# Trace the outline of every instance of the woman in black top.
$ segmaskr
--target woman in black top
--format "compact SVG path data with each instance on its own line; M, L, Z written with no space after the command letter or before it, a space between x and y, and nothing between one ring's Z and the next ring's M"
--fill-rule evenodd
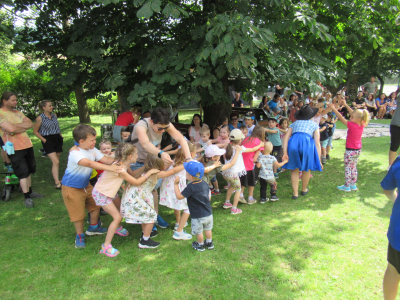
M52 113L53 109L52 102L47 100L44 100L39 103L39 111L42 113L37 117L33 128L33 132L42 142L43 147L48 156L53 163L52 168L52 173L56 188L61 190L61 183L59 177L59 161L62 150L63 142L63 138L61 134L59 125L56 114Z
M262 101L260 103L258 108L259 108L263 109L267 104L269 100L267 96L263 96Z

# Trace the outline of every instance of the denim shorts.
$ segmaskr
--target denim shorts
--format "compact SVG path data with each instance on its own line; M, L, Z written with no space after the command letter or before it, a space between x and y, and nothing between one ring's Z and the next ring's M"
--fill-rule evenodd
M206 217L200 218L191 218L192 230L192 235L195 235L202 234L204 230L207 231L212 230L213 226L213 215L211 215Z
M320 142L322 148L326 148L328 144L329 138L328 139L321 141Z

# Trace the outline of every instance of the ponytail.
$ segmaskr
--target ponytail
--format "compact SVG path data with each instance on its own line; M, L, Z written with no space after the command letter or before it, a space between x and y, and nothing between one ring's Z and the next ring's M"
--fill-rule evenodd
M367 109L363 109L362 121L364 124L364 126L367 126L369 122L370 117L369 113Z

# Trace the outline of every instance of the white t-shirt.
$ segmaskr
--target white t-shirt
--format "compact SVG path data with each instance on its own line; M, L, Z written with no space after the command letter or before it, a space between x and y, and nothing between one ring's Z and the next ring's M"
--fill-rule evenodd
M248 132L247 137L251 136L252 133L254 129L255 125L250 126L252 127L247 127Z
M235 173L234 174L240 177L241 176L246 174L247 173L246 170L244 163L242 154L245 149L247 149L243 146L241 146L242 150L242 153L241 153L233 166L225 171L223 172L228 172L231 174ZM231 159L225 161L226 164L231 162L236 152L235 148L233 148L233 153Z
M103 158L104 155L96 148L88 150L84 150L79 147L79 151L75 150L70 152L68 158L68 162L66 170L62 180L62 185L75 188L80 188L82 189L88 186L93 169L85 166L78 165L79 161L85 158L94 161L98 161Z

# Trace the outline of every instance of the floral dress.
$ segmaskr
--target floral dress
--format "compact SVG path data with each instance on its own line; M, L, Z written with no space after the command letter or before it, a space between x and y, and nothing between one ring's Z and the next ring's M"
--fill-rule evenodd
M175 177L179 176L180 180L179 185L179 189L181 192L187 187L186 180L186 170L183 170L175 174L170 176L163 179L160 190L160 200L159 204L171 208L175 210L181 210L188 209L187 200L186 198L179 200L176 197L174 189L174 185ZM173 168L172 164L168 170Z
M148 179L150 180L145 181L142 185L136 186L128 184L123 194L121 201L121 216L125 218L126 223L137 224L141 224L154 223L157 218L157 214L154 208L154 201L153 197L152 192L157 182L157 180ZM144 174L140 175L144 177Z

